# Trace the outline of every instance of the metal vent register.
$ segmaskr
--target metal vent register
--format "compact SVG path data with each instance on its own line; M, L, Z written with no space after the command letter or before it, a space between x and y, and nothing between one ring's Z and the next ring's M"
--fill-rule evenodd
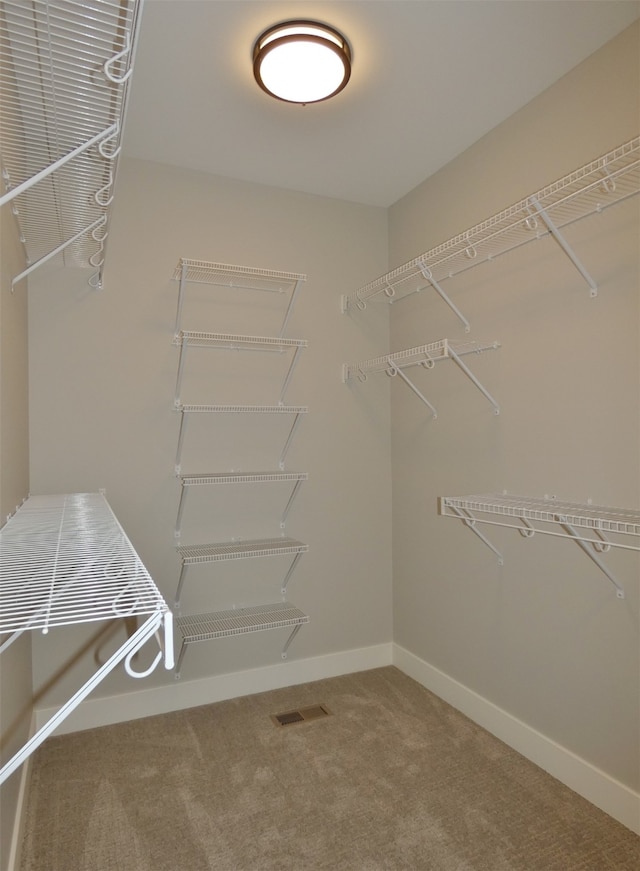
M302 708L273 715L270 717L276 726L285 726L308 721L319 719L330 715L331 713L325 705L317 705L310 707Z

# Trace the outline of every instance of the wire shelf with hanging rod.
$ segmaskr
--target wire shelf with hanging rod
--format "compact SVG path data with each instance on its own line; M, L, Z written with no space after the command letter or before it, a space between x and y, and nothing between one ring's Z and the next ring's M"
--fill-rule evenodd
M66 266L91 267L90 285L102 287L104 260L126 109L143 0L4 0L0 14L0 147L3 189L0 195L0 206L9 202L17 221L28 264L26 269L12 279L14 286L38 267L55 258Z
M550 236L554 238L588 284L591 296L597 296L597 283L570 247L561 230L586 217L600 213L640 193L640 137L636 137L482 222L363 286L352 294L343 296L341 305L343 314L354 308L364 311L370 301L382 295L390 304L427 289L433 289L453 311L468 332L470 327L469 323L441 286L444 281L533 241Z

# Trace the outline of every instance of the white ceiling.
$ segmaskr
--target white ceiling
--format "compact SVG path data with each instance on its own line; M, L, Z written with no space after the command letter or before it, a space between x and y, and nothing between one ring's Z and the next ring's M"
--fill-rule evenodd
M145 0L124 136L123 154L239 179L387 207L508 117L640 16L638 0L372 0L279 2L270 0ZM261 91L253 80L251 58L254 40L266 27L289 17L322 20L342 30L353 48L353 72L347 88L333 100L304 107L278 102Z

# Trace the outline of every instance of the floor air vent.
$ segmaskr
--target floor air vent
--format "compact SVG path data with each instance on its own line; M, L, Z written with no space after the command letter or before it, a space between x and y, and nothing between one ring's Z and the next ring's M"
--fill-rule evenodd
M323 705L316 705L311 707L298 709L277 714L271 716L272 721L278 726L284 726L318 719L327 716L331 713L327 707Z

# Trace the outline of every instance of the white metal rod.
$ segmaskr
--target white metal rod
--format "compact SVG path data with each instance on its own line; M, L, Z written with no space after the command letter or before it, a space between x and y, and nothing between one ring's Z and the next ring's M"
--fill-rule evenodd
M283 659L286 659L288 649L300 629L302 624L298 623L293 629L283 648L281 655Z
M103 215L95 221L83 229L32 264L12 280L12 288L20 281L40 266L60 253L66 248L87 233L100 226L106 223L106 216Z
M181 457L183 443L187 424L187 416L182 408L181 413L181 418L176 455L176 473L178 473L180 469Z
M179 286L175 328L175 334L177 335L180 331L183 302L184 298L185 286L187 278L188 266L184 261L181 268Z
M280 404L284 403L284 399L286 391L296 366L301 348L300 346L296 346L294 354L282 387L279 399Z
M176 591L174 603L178 611L180 608L180 601L182 588L185 580L188 568L188 564L183 561Z
M297 280L291 294L280 330L279 335L280 337L284 336L285 331L291 314L292 313L300 285L300 280Z
M616 589L616 594L618 598L624 599L625 595L624 590L603 562L587 545L579 536L574 527L568 523L564 522L562 516L558 516L558 520L569 535L585 553L598 567L606 576Z
M398 374L401 378L420 400L429 407L435 420L437 417L437 412L435 408L424 396L420 391L398 366L392 361L390 361L391 370L394 376Z
M443 301L447 304L454 313L463 324L465 328L465 332L470 332L470 325L468 321L444 291L438 282L434 278L430 270L423 264L419 262L418 267L425 278L429 282L439 295Z
M298 491L302 482L301 480L297 480L295 483L287 504L283 512L280 523L280 527L284 528L288 514L291 508Z
M118 128L118 124L114 124L71 151L67 154L20 184L10 190L0 198L0 206L1 206L23 193L35 184L45 178L75 157L83 152L96 143L107 137L114 135Z
M180 343L180 349L178 369L176 383L175 397L174 402L177 407L180 403L180 394L187 346L187 342L183 336Z
M140 649L156 631L162 619L161 614L152 614L148 619L96 672L25 744L0 770L0 785L4 782L44 741L58 726L124 658ZM172 667L167 664L167 668Z
M453 360L489 401L493 406L495 414L499 414L499 406L491 395L461 360L457 353L453 351L450 345L448 345L448 353Z
M540 205L535 197L530 197L530 203L542 219L552 235L591 288L591 297L597 296L597 285L593 279L580 262L564 238L560 233L545 211Z

